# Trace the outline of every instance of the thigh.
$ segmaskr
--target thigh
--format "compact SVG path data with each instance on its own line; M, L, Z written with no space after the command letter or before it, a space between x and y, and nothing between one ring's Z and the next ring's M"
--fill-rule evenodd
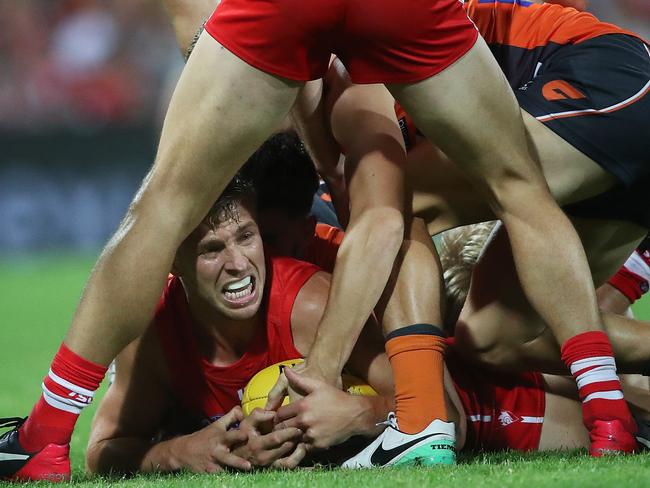
M604 283L618 270L646 236L648 232L648 228L626 221L571 217L572 221L583 243L586 252L595 286L598 287Z
M151 212L157 212L166 220L165 227L175 224L185 235L199 223L224 188L244 162L272 132L286 116L298 92L299 84L270 75L254 68L232 54L204 32L201 36L178 82L165 118L156 161L137 199L140 207L147 203Z
M480 37L473 48L462 58L443 72L424 81L408 85L388 85L389 90L412 117L420 130L463 170L468 178L495 211L503 211L504 216L517 215L524 219L531 206L520 205L522 201L547 203L548 199L542 174L530 154L520 110L510 87L484 41Z
M529 139L529 146L541 165L543 173L554 199L561 205L565 205L581 201L602 193L612 188L618 183L618 179L588 156L577 149L555 132L526 112L521 110Z
M447 158L437 147L427 140L422 140L408 153L405 175L408 188L413 192L413 213L424 220L427 224L430 234L435 235L446 230L463 225L481 222L494 219L494 215L482 194L476 191L476 187L470 182L459 166Z
M502 226L484 250L483 254L473 271L468 295L456 325L455 335L458 346L466 355L492 367L507 370L523 371L535 369L555 371L563 367L559 357L559 349L553 336L546 325L530 306L523 293L514 265L507 235Z
M575 381L567 377L551 375L543 375L545 394L544 422L542 428L539 444L539 450L571 449L589 447L589 434L583 424L581 404L577 396Z

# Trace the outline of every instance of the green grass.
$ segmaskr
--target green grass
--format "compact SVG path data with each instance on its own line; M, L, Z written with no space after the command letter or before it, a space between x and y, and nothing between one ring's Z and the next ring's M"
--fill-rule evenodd
M82 413L71 445L75 486L161 486L168 487L203 486L212 488L236 486L241 487L367 486L377 488L421 486L496 487L521 486L581 486L634 487L650 485L650 454L630 457L596 460L588 458L584 452L519 454L513 453L461 457L460 465L451 469L393 469L351 472L321 469L290 472L262 472L251 474L196 475L190 474L140 476L125 480L86 477L83 470L84 451L96 403ZM0 353L0 416L26 415L40 394L40 383L47 371L50 362L66 331L83 286L94 261L93 257L83 258L71 256L47 256L11 263L0 260L0 311L2 323L2 349ZM644 299L634 310L640 319L650 319L650 300Z

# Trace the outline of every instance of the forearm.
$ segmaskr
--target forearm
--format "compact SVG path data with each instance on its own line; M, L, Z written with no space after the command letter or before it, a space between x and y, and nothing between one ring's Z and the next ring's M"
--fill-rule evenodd
M389 413L393 407L393 399L382 396L353 396L356 406L357 415L354 417L354 421L351 426L349 438L356 435L368 437L376 437L384 428L381 422L385 421Z
M150 472L156 471L163 472L174 471L181 468L173 454L176 439L156 443L140 438L133 437L129 438L121 438L107 439L89 446L87 452L87 468L89 472L98 474L121 473Z
M339 145L332 135L325 111L325 104L323 94L323 84L321 80L307 82L300 91L290 114L295 128L311 155L318 171L325 179L339 178L343 175L342 162L340 158L341 151Z
M349 356L365 323L379 299L391 273L393 265L403 239L403 220L400 212L396 209L384 208L366 210L358 219L354 217L339 250L332 280L328 302L313 345L308 358L308 363L314 364L323 371L328 380L338 376Z
M346 225L348 221L349 208L343 167L344 163L338 142L333 138L325 113L325 103L323 95L323 85L320 79L306 84L301 91L291 113L291 119L295 128L306 146L313 160L319 174L327 184L330 191L339 221Z
M89 472L98 474L119 473L154 472L173 472L184 468L197 471L196 467L189 465L187 460L196 457L188 442L190 436L186 435L159 442L153 442L143 438L133 437L114 438L101 441L89 446L87 453L87 467Z

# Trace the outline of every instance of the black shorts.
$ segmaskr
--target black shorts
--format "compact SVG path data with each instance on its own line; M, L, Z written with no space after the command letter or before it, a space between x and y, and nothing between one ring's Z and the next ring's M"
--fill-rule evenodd
M635 221L645 226L650 225L650 215L638 208L633 216L631 205L642 206L650 181L650 50L640 39L623 34L607 34L580 43L562 47L538 67L535 78L515 92L521 107L573 146L589 157L618 179L620 184L606 194L570 207L573 214L603 218L613 218ZM611 208L612 199L619 199L619 209Z
M650 205L647 204L648 194L650 190L650 177L646 177L626 187L622 183L601 194L583 201L562 207L568 215L575 217L609 220L619 220L632 222L650 230Z

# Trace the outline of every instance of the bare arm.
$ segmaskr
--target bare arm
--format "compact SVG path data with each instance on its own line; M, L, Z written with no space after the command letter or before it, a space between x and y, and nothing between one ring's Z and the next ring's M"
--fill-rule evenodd
M153 437L161 426L164 414L169 405L169 395L162 379L165 373L161 369L161 359L150 330L144 337L133 342L118 357L116 379L101 403L93 423L87 453L87 469L93 473L125 473L159 471L173 471L183 468L198 472L215 472L226 466L242 469L250 469L250 463L230 452L230 446L246 442L246 434L237 430L227 431L228 425L243 418L240 409L235 409L218 421L195 433L155 443Z
M305 440L315 446L322 448L337 444L354 435L375 435L380 431L375 424L385 419L393 404L393 388L391 371L383 346L383 338L375 319L372 315L366 324L346 368L352 373L366 380L381 395L374 397L353 396L325 383L289 373L288 377L293 379L292 385L298 389L306 397L279 410L276 419L279 423L276 428L297 427L305 431ZM314 275L303 287L297 297L292 312L292 328L295 344L299 351L308 351L315 334L315 329L323 313L325 307L330 281L328 273L321 272Z
M152 355L143 344L146 338L140 338L126 347L117 359L117 373L114 382L108 390L101 403L93 422L87 452L87 466L89 471L94 473L123 472L134 472L140 470L147 470L143 460L152 446L151 441L168 405L168 399L159 377L153 373L152 362L143 360ZM143 367L134 372L137 364Z
M338 95L331 90L339 88L340 83L328 88L329 94L326 100L324 93L324 83L321 79L307 82L301 90L291 113L291 119L294 126L309 150L319 174L325 181L330 191L339 221L345 228L349 220L349 202L346 187L344 172L344 161L339 144L332 134L328 114L332 109L325 104ZM330 74L329 79L337 75ZM337 68L331 67L330 71Z
M383 292L404 236L404 211L403 169L406 157L400 132L395 120L393 99L381 85L350 86L338 93L335 89L336 100L332 103L330 119L332 132L339 146L345 148L345 169L350 200L350 219L345 237L339 250L326 309L318 329L314 345L307 359L307 370L331 383L335 381L348 358L363 326Z

